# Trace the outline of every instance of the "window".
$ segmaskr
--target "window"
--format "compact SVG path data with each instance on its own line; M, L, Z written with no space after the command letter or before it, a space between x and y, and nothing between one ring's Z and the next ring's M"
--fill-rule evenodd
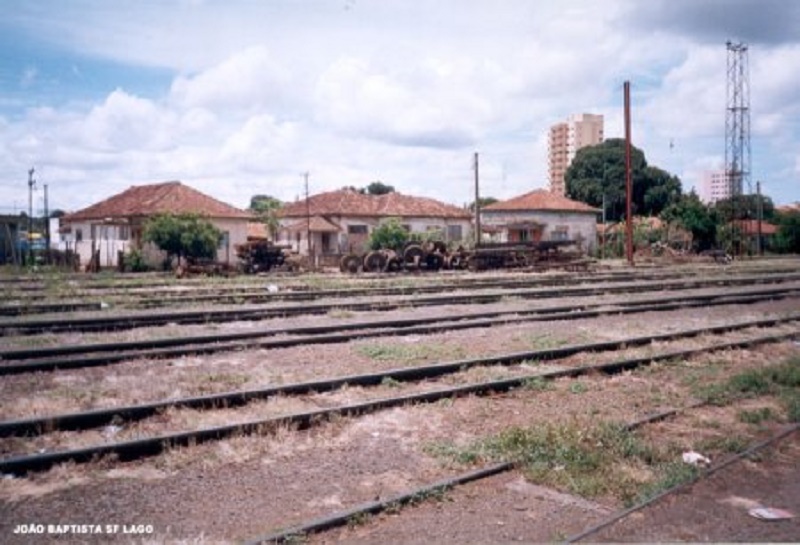
M129 240L130 238L130 230L129 226L125 225L121 225L119 226L118 227L118 239L124 241Z
M463 236L462 231L462 225L448 225L447 228L447 237L449 241L461 241Z
M368 235L368 229L367 225L348 225L348 234L363 235Z
M76 228L75 233L75 240L76 242L80 242L83 240L83 236L82 229L80 228Z
M321 234L321 241L322 251L324 254L331 253L331 234L326 232Z
M551 240L558 241L565 241L569 239L568 226L563 225L559 225L554 228L551 233Z

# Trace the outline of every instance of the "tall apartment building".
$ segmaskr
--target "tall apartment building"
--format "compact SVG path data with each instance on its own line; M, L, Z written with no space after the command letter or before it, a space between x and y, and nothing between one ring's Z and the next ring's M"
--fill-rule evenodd
M712 204L720 200L729 198L731 194L731 188L729 182L729 178L723 169L716 171L708 171L704 173L700 185L699 192L699 196L702 202L706 204Z
M548 144L548 164L549 186L550 191L559 195L565 195L565 173L575 156L578 150L584 147L603 143L603 116L585 113L572 115L566 121L551 126Z

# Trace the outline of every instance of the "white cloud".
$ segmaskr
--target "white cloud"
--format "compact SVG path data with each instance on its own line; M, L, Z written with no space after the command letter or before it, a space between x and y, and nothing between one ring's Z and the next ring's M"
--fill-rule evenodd
M638 3L570 0L558 3L505 0L499 2L347 2L323 0L300 4L282 1L229 3L188 0L160 5L157 14L149 3L108 4L89 0L78 6L59 2L22 3L8 21L63 51L67 68L86 56L126 66L165 66L171 75L155 92L131 91L114 82L103 97L42 95L38 109L20 110L14 100L0 99L4 120L0 138L0 180L15 180L34 164L55 184L67 184L76 190L58 192L62 208L78 208L132 185L178 178L235 205L245 206L254 193L268 193L288 200L302 192L301 172L310 171L312 192L381 180L403 190L459 204L472 200L472 152L481 152L482 194L505 198L545 185L548 126L572 113L591 112L605 115L607 137L622 137L622 81L633 82L634 143L645 151L649 162L683 176L686 187L724 155L725 46L704 37L707 29L678 14L661 26L656 15L673 8L664 3L647 10ZM798 175L800 130L795 73L800 72L800 46L797 41L750 48L754 151L754 169L765 179ZM43 81L59 84L32 55L32 91ZM773 184L780 200L800 199L798 183ZM0 202L18 191L17 184L0 182ZM80 73L90 79L90 68L81 62ZM695 9L679 1L688 14Z
M266 47L256 46L237 52L224 61L193 76L180 76L173 82L170 93L170 99L181 108L237 109L252 111L268 106L276 106L287 96L291 79L287 70L269 52Z
M95 149L108 150L144 149L157 150L170 145L169 130L174 123L174 114L159 107L153 101L130 95L118 89L109 95L103 103L91 109L83 124L83 137L88 146Z

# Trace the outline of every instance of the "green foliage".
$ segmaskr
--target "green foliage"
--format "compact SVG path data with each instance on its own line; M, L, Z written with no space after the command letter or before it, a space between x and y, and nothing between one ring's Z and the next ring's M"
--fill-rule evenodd
M776 220L778 227L778 232L775 240L774 249L779 252L794 253L800 253L800 211L791 211L787 212L781 212L776 215Z
M723 199L716 202L714 207L722 220L727 223L734 219L738 220L743 219L755 219L758 217L759 195L755 194L749 195L741 195L734 199ZM776 215L774 204L768 196L761 195L762 219L768 221L773 219Z
M366 194L371 195L381 195L390 193L395 192L395 188L393 186L385 184L380 181L374 181L365 188Z
M610 139L598 145L586 147L578 151L575 158L565 174L567 194L572 198L602 209L605 194L606 214L607 221L616 222L624 218L626 198L625 185L625 141L621 139ZM657 215L666 207L677 200L681 194L680 179L654 166L648 166L643 152L632 145L631 154L631 163L633 190L632 205L634 215Z
M793 422L800 421L800 358L795 357L778 364L763 368L744 372L730 377L726 382L705 387L699 390L698 397L710 404L723 406L739 399L764 395L778 395L786 410L788 419Z
M179 215L167 214L160 214L149 219L143 229L143 240L154 244L167 253L167 262L171 263L173 258L177 257L179 262L183 258L192 261L204 259L213 259L222 239L222 232L209 221L195 214L183 214Z
M148 266L141 251L136 248L132 248L125 257L126 270L133 272L144 272L148 270Z
M553 385L551 381L547 380L543 377L538 376L536 377L530 377L523 380L521 386L523 389L533 391L544 391L553 389Z
M661 215L661 219L669 224L676 225L692 233L694 249L700 251L715 247L717 243L717 232L719 217L715 210L705 205L694 191L684 195L665 207Z
M765 421L773 420L775 416L771 408L767 407L762 407L762 408L750 410L740 410L737 416L740 422L752 424L760 424Z
M602 422L594 426L571 424L546 424L532 428L512 428L475 446L483 458L508 460L519 464L527 477L535 482L558 487L586 497L595 497L610 493L628 499L637 493L639 486L626 472L611 470L614 466L624 460L634 463L650 463L657 456L650 448L623 426L614 423Z
M697 467L678 461L671 461L657 464L655 468L659 478L656 480L643 486L638 495L627 502L629 506L640 503L666 490L671 489L684 483L688 482L696 477L699 471Z
M251 198L250 210L257 214L260 220L266 227L268 232L274 241L277 237L277 233L280 225L278 216L278 212L283 204L280 200L274 197L266 195L256 195Z
M373 230L369 238L369 247L374 250L381 249L392 249L399 252L410 239L410 235L406 228L401 225L398 218L391 218L381 224Z
M481 209L485 207L498 202L498 199L491 197L481 197L478 199L478 203ZM475 209L475 200L468 205L469 211L474 213Z

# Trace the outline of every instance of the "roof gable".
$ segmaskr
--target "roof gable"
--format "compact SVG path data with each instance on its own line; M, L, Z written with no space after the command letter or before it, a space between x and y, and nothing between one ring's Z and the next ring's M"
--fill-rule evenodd
M367 195L348 189L343 189L310 196L307 205L305 199L284 205L280 212L281 217L304 217L309 213L313 216L330 216L409 217L428 217L462 219L468 220L472 217L469 212L456 206L443 203L434 199L404 195L395 191L382 195Z
M215 218L252 218L252 214L222 202L177 181L156 184L133 186L122 192L88 207L65 216L65 220L69 221L115 217L150 216L162 213L171 213L175 214L192 213Z
M599 209L590 206L582 202L572 200L568 198L543 189L538 189L513 198L505 201L498 202L482 208L481 211L533 211L538 210L575 212L584 213L600 213Z

